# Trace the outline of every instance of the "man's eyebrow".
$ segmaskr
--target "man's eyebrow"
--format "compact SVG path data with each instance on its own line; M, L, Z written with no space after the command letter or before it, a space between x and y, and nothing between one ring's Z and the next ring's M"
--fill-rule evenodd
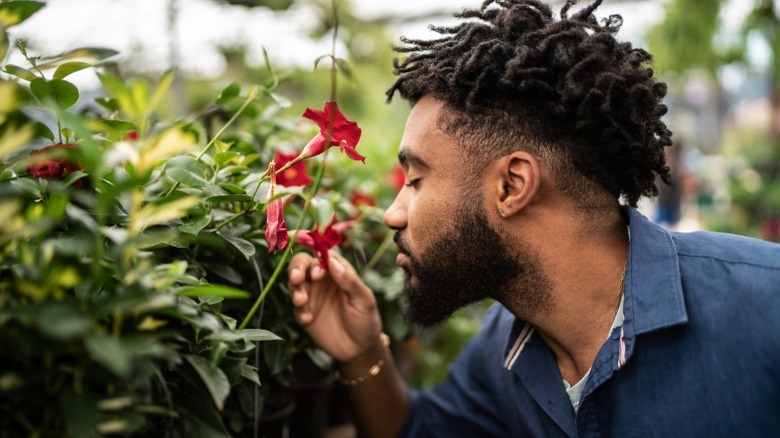
M427 168L431 168L430 164L414 152L405 149L398 152L398 159L401 165L405 167L411 164L422 167Z

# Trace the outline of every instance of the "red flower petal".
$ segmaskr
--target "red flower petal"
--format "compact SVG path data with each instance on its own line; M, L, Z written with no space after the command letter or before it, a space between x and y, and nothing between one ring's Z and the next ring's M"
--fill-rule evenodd
M389 177L391 185L398 191L402 189L405 184L406 177L403 168L400 164L396 164L395 168L394 168Z
M328 262L329 258L328 251L343 241L343 231L353 225L354 221L350 221L339 223L335 223L336 220L335 215L330 224L320 233L318 225L314 230L300 231L296 238L296 242L302 245L312 248L314 254L323 269L328 269Z
M355 149L362 135L362 130L358 127L357 122L348 120L340 110L336 101L329 101L325 103L324 110L313 109L307 107L302 116L317 123L320 129L320 133L307 144L303 153L307 157L315 156L323 152L326 147L338 145L342 151L346 153L351 159L356 160L365 161L365 157L359 154Z
M265 234L269 252L280 250L285 248L289 242L289 237L284 216L284 206L281 199L272 199L276 193L277 183L275 171L275 161L270 161L269 166L271 187L270 187L267 198L269 202L267 206L267 220Z
M268 244L268 251L272 252L286 248L289 242L289 237L288 232L284 218L283 207L283 203L281 199L276 199L269 204L267 208L267 223L265 233L265 237Z
M28 166L27 171L35 177L52 180L58 180L63 179L66 175L83 168L83 165L79 165L71 162L55 152L59 150L76 148L78 145L74 143L58 143L56 144L47 146L36 150L32 150L30 156L35 158L35 163ZM56 153L49 159L50 153ZM80 182L75 185L81 187Z
M297 186L306 186L312 183L312 180L307 173L307 167L305 161L300 161L276 175L278 184L286 187ZM281 169L289 162L296 158L300 154L285 154L278 151L274 160L277 168Z

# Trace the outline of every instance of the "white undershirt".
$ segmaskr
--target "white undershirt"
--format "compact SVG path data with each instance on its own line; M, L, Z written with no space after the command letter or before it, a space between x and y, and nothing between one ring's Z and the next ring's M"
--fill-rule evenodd
M582 393L586 385L590 372L590 368L578 383L572 386L564 379L563 381L566 391L576 413L577 412L580 404ZM623 299L622 297L610 330L610 335L614 329L621 326L624 322L623 305Z

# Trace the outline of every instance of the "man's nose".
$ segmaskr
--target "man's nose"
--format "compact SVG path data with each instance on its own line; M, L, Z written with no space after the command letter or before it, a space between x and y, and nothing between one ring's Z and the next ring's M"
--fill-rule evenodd
M407 216L406 187L404 187L397 195L395 199L385 212L383 218L385 225L392 229L397 230L405 228L407 224Z

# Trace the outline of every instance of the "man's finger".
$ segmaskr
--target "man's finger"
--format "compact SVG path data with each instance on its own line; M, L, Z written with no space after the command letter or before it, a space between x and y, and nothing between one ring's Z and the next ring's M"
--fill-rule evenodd
M303 283L307 279L312 263L315 260L311 256L305 253L297 253L292 258L288 265L288 272L289 280L291 285L298 285Z
M329 269L330 275L334 282L347 294L350 299L359 297L363 298L373 295L369 288L363 283L350 263L337 253L332 251L329 253L330 259L330 264Z

